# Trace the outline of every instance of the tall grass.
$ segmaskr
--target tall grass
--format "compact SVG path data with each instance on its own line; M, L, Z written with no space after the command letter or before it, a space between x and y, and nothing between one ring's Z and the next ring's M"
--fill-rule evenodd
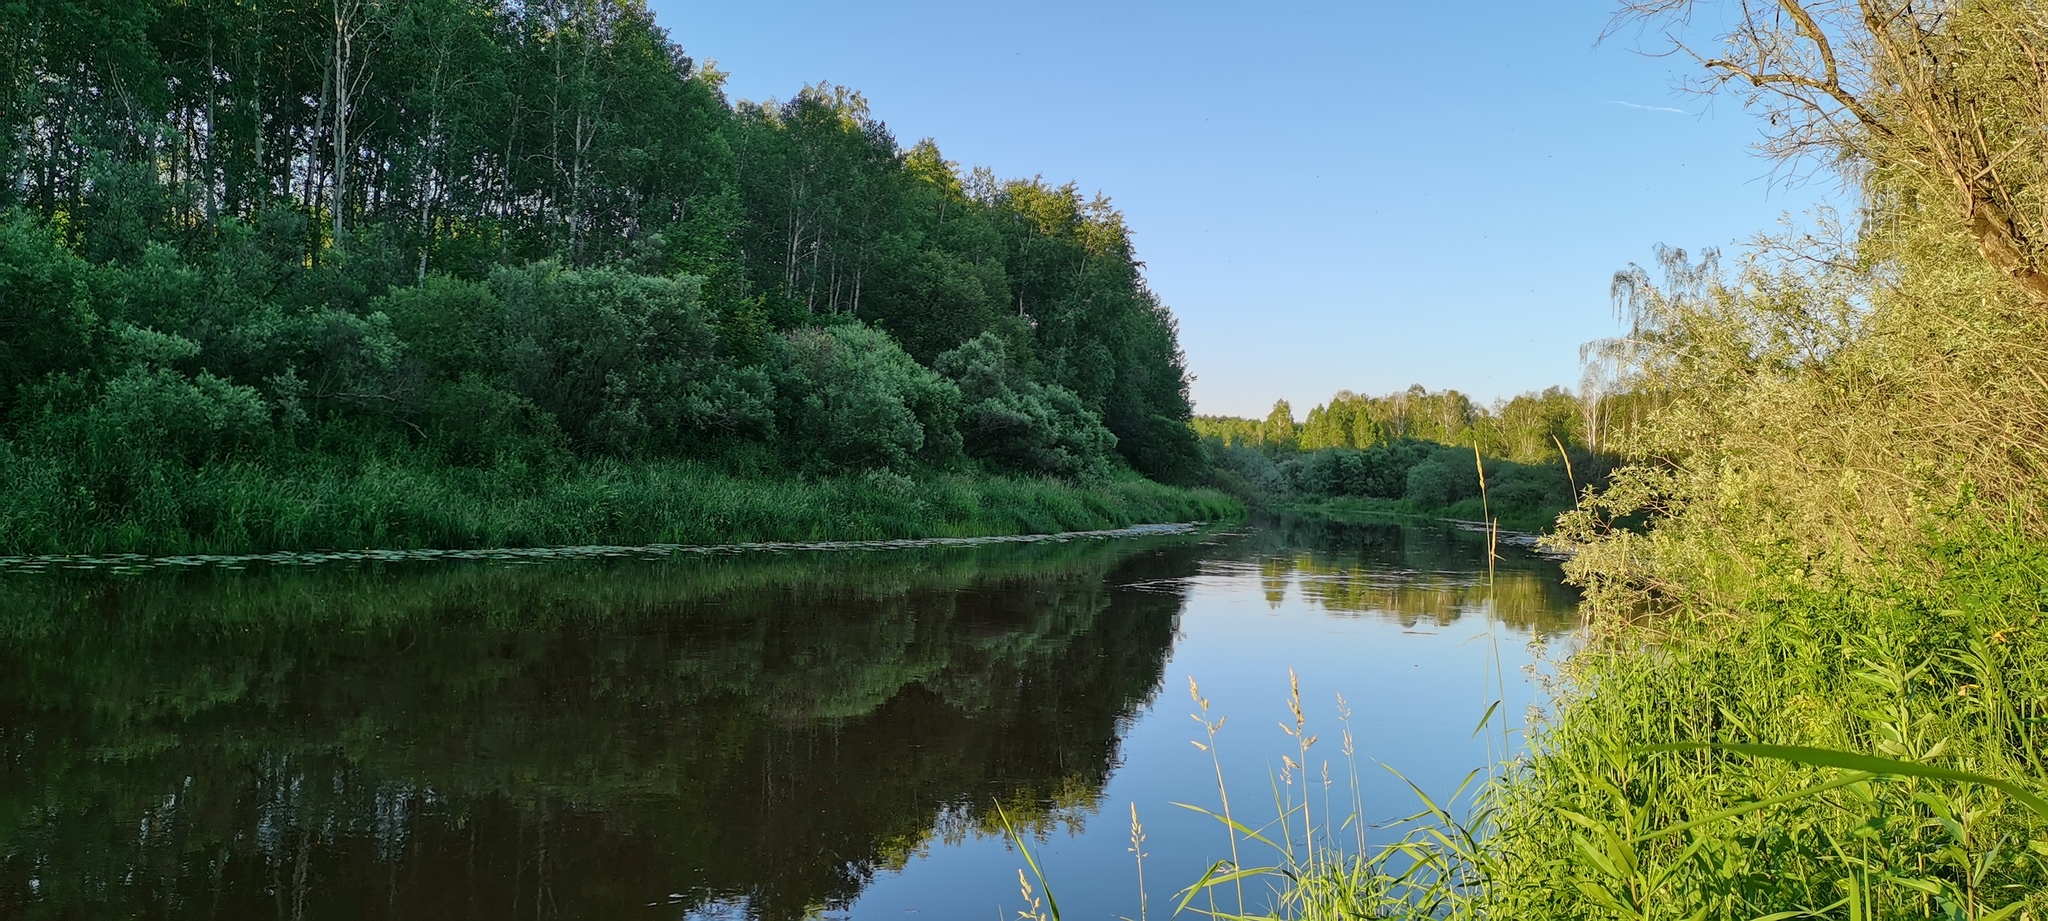
M1315 730L1293 671L1288 674L1288 721L1281 724L1293 743L1272 780L1272 813L1255 820L1244 807L1231 805L1231 787L1217 758L1217 809L1181 801L1173 804L1212 819L1229 843L1230 858L1213 863L1203 875L1171 895L1171 915L1191 914L1223 921L1266 919L1345 921L1356 919L1474 917L1479 844L1449 810L1409 783L1421 807L1415 814L1380 827L1380 833L1400 836L1386 844L1371 842L1361 812L1360 760L1347 706L1337 697L1340 769L1333 774L1330 760L1310 757L1324 737ZM1024 906L1019 919L1058 921L1062 918L1052 885L1023 837L1006 819L1003 826L1024 862L1017 875ZM1195 745L1213 756L1226 718L1213 712L1193 678L1187 688L1205 737ZM1139 914L1143 920L1152 904L1143 874L1143 832L1134 803L1130 811L1130 850L1139 856ZM1344 814L1330 807L1331 791L1339 783L1345 787L1353 807ZM1452 795L1452 804L1474 785L1477 771Z
M64 488L62 473L24 464L0 472L0 553L158 552L239 552L347 548L422 548L867 539L1060 532L1155 522L1226 519L1242 515L1242 505L1218 492L1171 487L1133 476L1089 482L934 472L915 477L885 472L830 478L743 476L705 464L592 462L549 476L523 470L433 468L372 460L362 463L337 462L288 470L237 462L172 470L111 508Z
M1232 853L1173 896L1176 911L1222 919L1701 919L1938 918L1959 921L2038 921L2048 917L2048 806L2041 763L2048 730L2048 658L2035 616L2023 628L1983 607L1940 612L1964 626L1927 633L1925 620L1872 618L1868 608L1808 600L1755 618L1676 628L1651 648L1610 637L1572 661L1563 707L1527 752L1490 779L1475 770L1449 801L1439 803L1414 784L1415 813L1377 832L1394 840L1368 841L1358 809L1358 758L1340 700L1342 772L1305 770L1317 741L1297 691L1290 698L1290 750L1281 754L1273 810L1257 823L1236 807L1219 769L1219 808L1188 806L1214 819ZM1349 815L1319 809L1333 783L1350 788ZM1205 728L1222 723L1191 686Z
M1323 736L1312 730L1297 678L1290 670L1289 723L1282 723L1294 750L1283 754L1273 786L1273 817L1256 827L1231 811L1228 784L1219 765L1216 785L1222 812L1191 804L1174 804L1212 818L1229 840L1231 858L1213 863L1202 876L1176 894L1176 910L1229 921L1266 918L1333 919L1440 916L1463 909L1468 897L1471 839L1450 813L1411 783L1422 809L1386 827L1401 833L1391 843L1371 844L1363 814L1358 752L1347 705L1340 695L1337 706L1342 769L1333 776L1330 759L1315 760L1311 755ZM1205 749L1213 753L1222 718L1211 721L1208 702L1192 679L1189 689L1208 737ZM1330 807L1332 787L1343 784L1352 808L1341 814ZM1476 771L1457 792L1460 797L1477 775Z
M1740 611L1701 611L1654 624L1613 627L1569 663L1563 705L1526 761L1490 794L1484 892L1495 914L1525 917L1845 917L2042 918L2048 907L2048 819L2018 795L2048 782L2048 638L2042 637L2048 554L2025 540L1981 538L1934 551L1945 573L1932 593L1895 587L1853 592L1789 591ZM1801 750L1743 749L1752 745L1798 746ZM1752 757L1761 750L1795 757Z
M1178 909L1216 918L1684 919L1953 919L1957 921L2044 921L2048 913L2048 550L2015 531L1976 534L1927 548L1936 581L1917 576L1860 590L1802 589L1794 579L1736 609L1690 611L1647 622L1595 621L1585 647L1564 662L1551 690L1556 713L1504 765L1474 772L1451 801L1440 804L1415 787L1415 813L1368 841L1359 814L1333 815L1313 794L1337 782L1357 788L1357 756L1341 709L1343 772L1334 778L1307 770L1317 740L1297 691L1290 699L1290 750L1281 752L1271 817L1258 824L1233 797L1217 764L1218 805L1200 807L1229 839L1230 855L1175 895ZM1191 685L1203 747L1213 752L1223 721ZM1488 731L1496 712L1489 708L1477 731Z

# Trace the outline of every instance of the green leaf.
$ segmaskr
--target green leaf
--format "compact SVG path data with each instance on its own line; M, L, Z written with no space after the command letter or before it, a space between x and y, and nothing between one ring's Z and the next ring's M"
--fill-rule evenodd
M1027 865L1038 881L1040 890L1044 893L1050 916L1056 921L1060 918L1060 911L1050 885L1027 845L1013 825L998 801L995 807L1004 829L1018 848Z
M1219 885L1252 876L1274 874L1278 873L1273 868L1239 869L1224 873L1217 873L1229 862L1220 860L1212 863L1199 880L1182 891L1182 897L1174 912L1175 916L1186 910L1194 897L1201 892Z
M1591 863L1607 877L1618 880L1623 878L1623 873L1609 855L1604 854L1583 835L1573 832L1572 839L1578 850L1588 858Z
M1496 700L1489 706L1471 734L1471 738L1476 738L1489 724L1494 714L1498 711L1502 704L1502 700Z
M1284 850L1278 845L1259 833L1234 820L1199 806L1176 802L1170 802L1170 804L1211 817L1233 829L1238 833L1249 839L1258 841L1278 850Z
M2000 921L2013 915L2027 904L2029 900L2022 899L1988 914L1980 915L1976 921Z
M2042 818L2048 819L2048 799L2007 780L1943 767L1831 749L1797 746L1717 743L1672 743L1638 747L1636 752L1717 750L1754 757L1788 761L1822 767L1828 767L1882 776L1906 776L1985 785L2005 793Z

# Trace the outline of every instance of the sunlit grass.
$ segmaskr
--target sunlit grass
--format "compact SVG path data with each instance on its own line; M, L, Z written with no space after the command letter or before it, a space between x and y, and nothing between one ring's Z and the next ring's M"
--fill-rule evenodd
M1095 481L937 473L914 477L891 473L835 477L741 476L704 464L593 462L547 478L529 472L435 468L380 462L310 466L287 471L247 464L221 464L175 472L180 481L113 507L78 502L27 470L0 477L0 553L234 553L321 549L527 547L590 544L715 544L758 541L869 540L1079 531L1151 523L1230 519L1243 515L1243 505L1214 491L1166 486L1134 476Z

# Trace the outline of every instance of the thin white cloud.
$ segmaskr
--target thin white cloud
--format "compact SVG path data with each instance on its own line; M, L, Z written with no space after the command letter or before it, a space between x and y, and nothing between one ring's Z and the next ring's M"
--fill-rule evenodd
M1633 109L1663 113L1680 114L1689 114L1686 110L1672 107L1647 105L1621 100L1608 100L1609 103Z

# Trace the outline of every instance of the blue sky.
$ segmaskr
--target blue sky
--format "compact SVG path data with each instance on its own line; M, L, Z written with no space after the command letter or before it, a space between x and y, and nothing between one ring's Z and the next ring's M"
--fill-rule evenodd
M1595 45L1613 6L1603 0L1418 3L1041 2L997 4L779 2L775 4L650 0L658 20L698 61L716 60L735 99L787 98L804 84L828 80L861 91L904 146L931 135L949 159L1106 192L1126 214L1151 285L1179 315L1198 412L1262 416L1275 398L1289 398L1299 416L1340 388L1379 394L1415 384L1462 389L1483 401L1579 380L1578 345L1615 331L1607 287L1615 269L1649 259L1654 244L1731 246L1836 192L1829 178L1795 184L1749 150L1760 128L1734 99L1704 100L1673 93L1687 61L1638 55L1632 36Z

